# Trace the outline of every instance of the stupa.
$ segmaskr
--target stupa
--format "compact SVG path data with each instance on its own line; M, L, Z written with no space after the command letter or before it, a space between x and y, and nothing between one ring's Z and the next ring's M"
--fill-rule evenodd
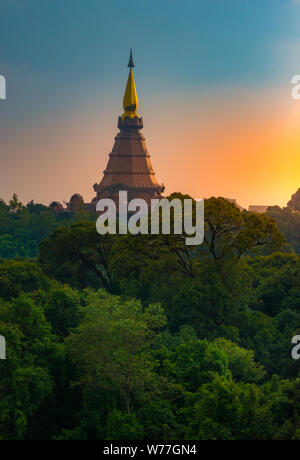
M145 139L141 132L143 125L143 119L139 117L137 112L138 106L138 101L133 72L134 64L131 49L128 66L129 68L129 74L123 100L124 114L118 118L118 127L120 131L115 138L115 142L107 164L106 168L103 172L103 177L99 184L93 185L97 196L92 200L95 204L99 199L108 198L113 199L118 210L118 205L119 191L127 191L128 196L128 200L136 198L142 198L148 203L153 198L160 198L164 190L164 185L158 183L155 176L145 142Z

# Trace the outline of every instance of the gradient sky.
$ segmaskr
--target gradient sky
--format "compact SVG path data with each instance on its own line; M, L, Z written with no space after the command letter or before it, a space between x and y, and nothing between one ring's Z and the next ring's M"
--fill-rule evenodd
M300 0L6 0L0 0L0 73L7 79L7 101L0 101L0 196L7 201L14 191L24 203L30 200L47 204L52 200L67 201L74 192L82 194L86 201L94 196L92 185L101 179L117 130L117 118L122 112L122 100L128 73L127 67L129 48L133 47L136 67L134 71L140 105L138 111L144 120L144 135L158 181L166 184L166 193L177 191L189 193L196 198L215 196L234 198L241 204L284 205L300 185L300 101L291 100L291 77L300 73Z

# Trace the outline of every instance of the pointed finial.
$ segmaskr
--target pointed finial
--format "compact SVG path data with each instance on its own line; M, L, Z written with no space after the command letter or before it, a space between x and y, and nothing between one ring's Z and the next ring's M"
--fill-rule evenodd
M130 56L128 66L130 68L127 83L125 92L123 100L123 104L124 112L122 116L122 120L126 117L133 118L139 118L139 116L136 112L138 105L138 99L136 91L135 83L132 69L134 66L132 54L132 47L130 50Z
M130 56L128 66L130 68L136 67L134 65L132 53L132 47L130 50Z

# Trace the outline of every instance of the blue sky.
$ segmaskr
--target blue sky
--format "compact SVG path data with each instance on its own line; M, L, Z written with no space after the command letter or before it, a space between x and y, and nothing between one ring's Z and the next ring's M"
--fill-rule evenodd
M45 112L42 102L47 104L46 111L76 102L75 96L87 98L96 90L111 93L124 81L124 67L127 63L129 46L133 47L139 79L148 88L150 80L152 90L175 89L182 92L212 85L221 86L274 85L284 79L292 69L294 56L287 56L287 46L291 48L300 38L300 7L295 0L109 0L2 0L0 7L0 72L6 75L10 98L20 110Z

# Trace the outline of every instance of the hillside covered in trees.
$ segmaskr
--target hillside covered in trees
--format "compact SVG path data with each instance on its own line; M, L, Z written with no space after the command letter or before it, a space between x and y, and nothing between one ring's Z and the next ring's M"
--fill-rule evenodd
M94 216L83 211L67 215L59 215L49 208L32 203L22 206L15 195L9 204L0 202L0 333L7 341L7 359L0 362L0 439L251 439L300 439L300 385L299 362L291 358L292 337L300 334L300 232L299 215L289 209L270 208L266 214L242 212L233 204L222 198L212 198L205 201L205 241L199 248L186 246L180 235L100 235L96 232Z

